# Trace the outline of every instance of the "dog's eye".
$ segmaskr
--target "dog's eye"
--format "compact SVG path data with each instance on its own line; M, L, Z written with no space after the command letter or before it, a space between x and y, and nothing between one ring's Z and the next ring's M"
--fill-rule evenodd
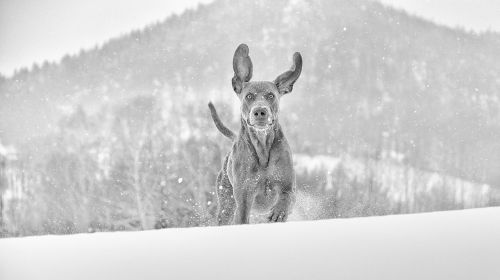
M271 93L267 95L268 100L269 99L273 99L274 98L274 94Z
M246 95L246 99L251 100L253 98L253 94L250 93Z

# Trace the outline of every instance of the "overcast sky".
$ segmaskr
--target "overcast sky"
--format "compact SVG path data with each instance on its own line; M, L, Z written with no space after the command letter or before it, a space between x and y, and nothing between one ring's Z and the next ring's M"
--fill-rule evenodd
M404 9L412 13L441 24L447 25L453 27L459 26L469 30L481 31L492 30L500 32L500 0L378 0L382 2L398 8Z
M24 66L30 66L35 62L41 63L45 60L55 61L61 58L65 53L76 53L82 48L89 48L134 29L140 28L155 21L164 19L172 13L179 13L188 7L195 7L198 2L210 2L213 0L82 0L0 0L0 72L4 75L11 75L15 69ZM438 22L452 26L459 26L479 31L490 29L500 31L500 0L381 0L384 2L409 11Z
M76 53L82 48L90 48L107 40L156 21L165 19L169 14L181 12L187 8L196 6L198 2L207 3L213 0L68 0L0 0L0 72L4 75L11 75L15 69L24 66L31 66L35 61L39 63L45 60L54 61L59 59L66 53Z

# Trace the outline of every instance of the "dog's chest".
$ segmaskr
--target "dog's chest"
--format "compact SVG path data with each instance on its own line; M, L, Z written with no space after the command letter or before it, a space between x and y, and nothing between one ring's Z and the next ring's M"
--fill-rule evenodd
M228 171L231 183L239 185L257 185L262 186L273 185L281 183L288 183L294 176L292 159L289 150L278 147L272 150L269 155L269 160L267 166L261 166L252 151L248 149L237 148L232 150L232 154L228 163Z

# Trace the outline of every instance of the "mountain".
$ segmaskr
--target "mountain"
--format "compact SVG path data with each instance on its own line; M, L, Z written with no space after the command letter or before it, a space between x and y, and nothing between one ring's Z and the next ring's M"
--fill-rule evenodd
M500 85L500 35L495 33L476 34L436 25L373 1L297 1L293 0L263 1L238 1L220 0L198 8L111 40L102 46L65 57L58 63L46 63L17 71L13 77L0 80L0 138L2 142L16 145L56 130L59 119L79 105L87 112L96 112L105 104L126 103L133 95L172 94L185 96L185 100L204 103L211 99L224 101L234 109L237 105L229 82L232 75L231 60L234 49L241 42L248 43L254 64L254 80L271 80L291 65L291 54L300 50L304 59L303 73L291 95L282 102L286 131L297 136L292 141L298 151L337 154L341 151L377 158L385 149L404 154L405 161L419 168L445 172L470 180L500 185L500 103L499 99ZM206 112L185 112L185 114L206 114Z

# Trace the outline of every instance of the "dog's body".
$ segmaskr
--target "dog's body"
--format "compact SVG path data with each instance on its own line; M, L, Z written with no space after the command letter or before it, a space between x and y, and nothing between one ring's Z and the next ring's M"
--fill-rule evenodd
M241 126L238 136L222 124L212 104L208 103L216 126L222 133L233 141L232 149L226 156L222 168L217 177L217 192L219 205L218 214L218 225L227 225L233 222L237 224L249 223L250 211L254 210L263 213L270 212L269 221L276 222L286 221L294 201L295 183L295 176L291 151L278 121L279 101L282 95L291 92L294 83L300 75L302 64L300 53L294 53L294 64L291 69L281 75L273 82L249 82L252 75L252 65L248 52L248 47L242 43L237 49L234 55L233 64L235 75L232 80L233 88L241 101Z

